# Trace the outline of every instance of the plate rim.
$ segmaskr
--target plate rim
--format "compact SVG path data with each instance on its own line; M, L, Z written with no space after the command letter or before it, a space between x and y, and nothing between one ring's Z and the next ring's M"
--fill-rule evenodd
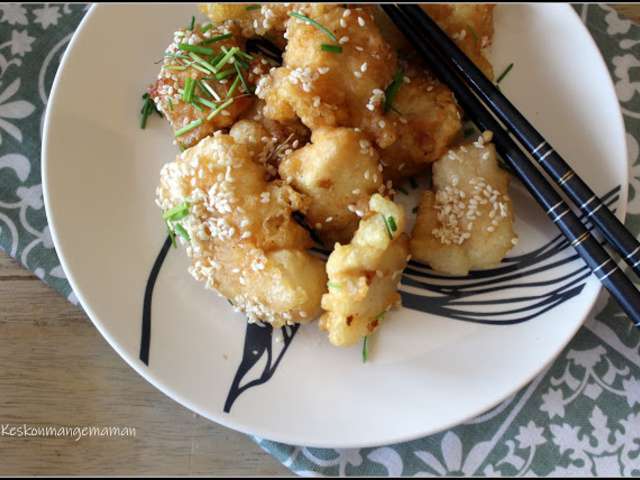
M573 330L548 360L532 373L526 376L507 393L492 401L459 418L446 423L436 429L431 428L403 435L387 436L384 443L366 441L344 444L338 442L306 442L300 439L287 438L286 432L270 433L266 435L258 433L245 423L239 422L232 416L214 415L199 408L178 392L168 386L136 358L130 356L109 333L106 323L102 322L82 294L74 275L67 266L66 256L60 248L60 241L55 224L55 216L50 207L48 146L50 141L49 135L52 113L55 109L56 97L67 61L90 21L97 12L110 5L93 3L86 13L76 29L61 59L49 94L42 131L41 154L41 167L42 191L47 221L56 253L74 294L85 312L101 335L126 363L149 383L173 400L188 409L209 420L236 431L266 440L310 447L338 449L345 448L365 448L406 442L445 431L489 411L528 385L554 362L584 324L602 293L603 287L599 284L581 321L577 322ZM601 51L579 14L567 2L559 5L571 14L580 26L579 28L597 54L598 62L607 74L608 81L604 87L609 90L616 102L616 122L622 134L621 143L627 164L622 174L625 202L621 203L616 215L622 222L626 218L628 203L629 175L628 158L628 149L624 119L617 97L613 80ZM294 434L300 437L308 435Z

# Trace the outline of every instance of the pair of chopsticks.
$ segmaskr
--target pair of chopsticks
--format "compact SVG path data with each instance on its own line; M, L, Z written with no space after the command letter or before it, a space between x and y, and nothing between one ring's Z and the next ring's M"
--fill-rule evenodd
M601 282L616 300L636 326L640 326L640 293L605 250L511 137L510 132L584 214L602 234L604 238L640 276L640 244L634 237L542 136L477 67L418 5L386 4L381 7L427 62L432 70L453 92L459 104L479 129L492 131L496 148L508 165L514 170L528 190ZM504 129L493 115L500 119L509 130Z

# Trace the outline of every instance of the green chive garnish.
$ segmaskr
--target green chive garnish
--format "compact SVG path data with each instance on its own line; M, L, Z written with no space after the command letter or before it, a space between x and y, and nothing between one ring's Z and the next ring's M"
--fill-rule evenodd
M203 119L197 119L188 124L175 132L175 137L178 137L196 128L201 125L202 125L203 121Z
M479 38L474 28L469 24L466 25L467 28L470 32L474 39L474 41L476 44L476 46L479 42Z
M252 91L246 81L237 63L234 63L234 66L239 78L243 86L244 90L248 93L252 93Z
M234 36L230 33L225 33L227 34L222 34L211 38L204 41L199 44L201 45L208 45L212 43L228 39Z
M178 47L182 50L185 51L204 54L205 55L213 55L214 52L212 48L203 47L199 45L193 45L185 43L179 43Z
M171 243L174 248L177 248L176 240L175 239L175 234L171 227L170 223L167 220L166 224Z
M209 23L201 28L201 32L204 33L209 30L213 27L213 24Z
M316 21L308 17L297 12L289 12L289 15L293 17L303 21L315 27L323 32L333 41L337 43L337 39L335 35L327 28Z
M185 217L189 214L189 202L183 202L183 203L172 208L168 210L163 214L162 218L166 220L176 221L181 219Z
M260 5L252 5L245 7L245 10L250 11L260 9Z
M193 31L195 24L195 16L192 16L189 28L189 30Z
M332 45L323 43L322 45L321 43L321 49L324 51L334 53L342 53L343 50L341 46L337 45Z
M195 98L197 102L198 102L210 108L217 108L218 106L217 104L199 96L196 96Z
M192 100L195 87L195 79L191 78L192 77L187 77L185 80L184 87L182 95L182 99L187 103L191 103Z
M513 68L514 64L515 63L510 63L508 66L498 78L497 77L496 84L499 84L506 76L511 70Z
M149 94L146 93L142 95L143 103L142 108L140 112L141 116L140 121L140 128L145 129L148 117L150 115L155 111L159 116L163 116L162 115L159 110L157 110L156 106Z
M241 50L237 50L237 55L249 61L251 61L255 58L253 56Z
M368 336L365 336L363 340L362 353L362 359L363 363L366 363L368 360Z
M171 97L168 97L167 100L168 100L169 108L170 111L173 111L173 103Z
M228 98L232 96L237 86L240 81L241 76L238 74L232 84L227 93L226 98Z
M229 68L229 69L219 72L215 74L215 78L218 80L222 80L226 78L232 74L235 73L235 69L233 68Z
M239 49L238 47L233 47L227 51L220 60L216 63L214 67L216 72L217 71L225 65L236 53Z
M220 98L216 91L208 84L206 80L202 79L200 81L201 86L214 98L219 101L221 99Z
M224 109L232 103L233 103L234 98L232 97L220 105L210 113L207 117L207 121L211 120L213 118L218 114Z
M399 69L396 73L392 82L385 91L385 97L383 109L386 114L391 108L398 91L404 80L404 73L402 69Z
M197 63L195 62L193 62L189 65L193 68L207 75L211 73L211 72Z
M181 224L175 224L174 226L175 232L185 239L188 243L190 240L190 238L188 233Z
M338 283L332 282L328 282L327 285L330 288L336 289L338 290L342 288L342 286Z
M397 229L397 225L393 216L386 217L382 215L387 231L388 234L390 239L393 239L393 234Z
M165 66L164 69L169 70L183 71L187 69L187 66L171 65L167 66Z
M213 65L195 53L194 52L190 52L190 56L193 60L207 69L209 71L206 73L215 73L215 70Z

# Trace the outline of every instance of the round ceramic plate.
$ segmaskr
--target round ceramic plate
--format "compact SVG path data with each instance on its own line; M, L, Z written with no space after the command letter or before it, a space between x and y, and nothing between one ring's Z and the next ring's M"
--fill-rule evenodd
M141 92L157 76L157 62L175 29L188 22L196 7L183 5L99 5L92 8L73 37L56 78L46 118L43 151L44 196L53 239L66 274L80 302L104 337L135 370L172 398L201 415L232 428L268 439L309 446L362 447L408 440L452 426L488 410L526 384L556 356L580 327L601 287L516 180L512 185L520 242L499 268L461 278L444 278L415 263L406 270L401 285L404 307L390 314L370 343L370 362L362 364L360 346L346 349L333 348L315 324L277 331L248 324L228 303L192 279L187 272L188 260L182 249L163 249L167 232L153 198L161 165L177 155L169 128L161 118L152 117L146 130L137 127ZM495 43L490 57L498 74L512 61L514 68L501 84L502 89L594 189L623 217L627 196L627 162L623 125L612 83L599 52L577 15L565 4L497 6L495 13ZM155 282L148 282L154 263L160 268Z

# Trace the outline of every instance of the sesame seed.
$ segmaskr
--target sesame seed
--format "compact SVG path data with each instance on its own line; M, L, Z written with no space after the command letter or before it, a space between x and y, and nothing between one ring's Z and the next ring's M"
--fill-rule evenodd
M357 19L357 21L360 27L364 27L366 25L365 20L361 17L359 16Z

